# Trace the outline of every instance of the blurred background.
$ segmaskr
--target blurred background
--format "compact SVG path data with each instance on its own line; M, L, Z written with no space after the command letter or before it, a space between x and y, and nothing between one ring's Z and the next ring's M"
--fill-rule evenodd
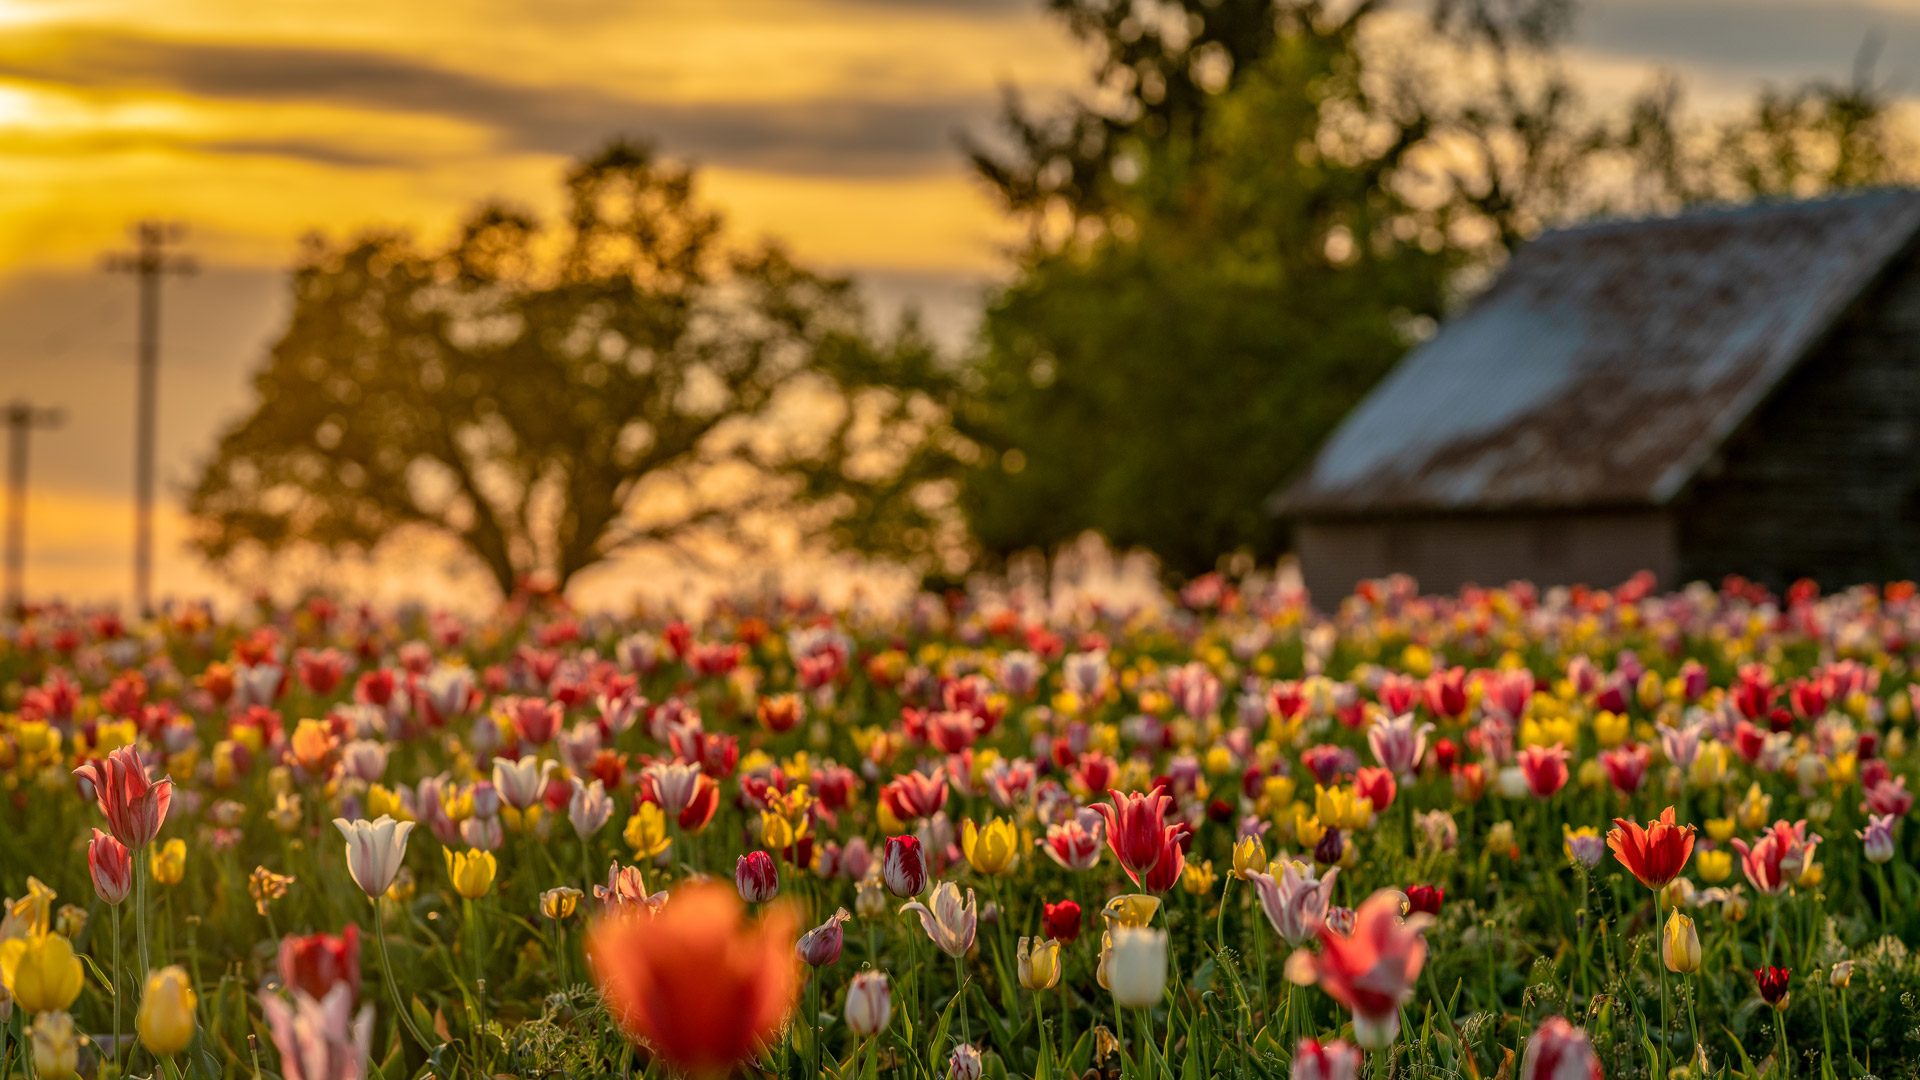
M481 604L519 587L555 588L602 607L644 592L755 580L947 581L1096 536L1177 578L1294 548L1283 492L1393 365L1468 308L1531 239L1561 225L1901 184L1914 178L1920 0L549 0L289 0L0 0L0 402L18 402L15 446L28 445L24 575L30 594L132 603L142 337L155 349L153 596L327 587Z

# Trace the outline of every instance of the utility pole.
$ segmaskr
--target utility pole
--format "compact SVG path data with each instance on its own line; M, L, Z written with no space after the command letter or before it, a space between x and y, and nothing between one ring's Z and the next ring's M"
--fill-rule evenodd
M136 421L136 510L134 572L134 599L138 615L151 614L152 543L160 302L160 280L168 274L190 275L197 267L191 258L171 253L167 248L184 240L186 229L181 223L150 220L138 222L131 231L137 247L131 252L110 254L105 261L106 270L136 275L139 299L138 386Z
M50 429L61 426L65 416L59 409L40 409L21 399L0 407L0 423L4 423L8 432L6 535L6 602L8 611L21 612L25 604L25 523L30 432L36 428Z

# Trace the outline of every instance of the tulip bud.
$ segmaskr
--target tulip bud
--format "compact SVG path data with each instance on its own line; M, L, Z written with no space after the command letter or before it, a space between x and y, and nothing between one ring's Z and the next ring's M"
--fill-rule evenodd
M845 908L840 908L823 923L801 936L796 945L796 952L802 960L814 969L836 963L841 954L844 941L843 924L852 917Z
M457 852L447 848L443 853L451 882L456 892L465 899L477 899L485 896L491 891L497 870L497 862L491 852L480 850Z
M886 841L882 863L882 876L888 891L901 898L908 898L920 895L926 888L928 874L925 856L918 838L912 835L890 836Z
M1784 968L1769 966L1754 971L1757 989L1764 1000L1778 1011L1783 1011L1787 1008L1790 998L1790 971Z
M1892 860L1895 854L1895 844L1892 830L1894 814L1871 815L1867 827L1856 834L1862 840L1862 854L1867 861L1874 864L1884 864Z
M36 1080L69 1080L77 1074L78 1052L80 1039L71 1016L65 1012L40 1013L29 1030Z
M891 1017L891 990L886 973L874 971L862 971L855 974L848 987L846 995L845 1016L849 1029L862 1038L871 1037L886 1029Z
M78 939L84 931L88 921L88 910L73 904L62 904L55 914L54 923L55 932L71 941Z
M1018 940L1017 951L1018 979L1023 988L1036 991L1049 989L1058 983L1061 973L1059 958L1060 946L1057 941L1050 939L1035 939L1023 936Z
M129 850L111 835L95 828L87 850L88 869L96 893L103 902L109 905L119 905L131 891L133 868Z
M1565 1018L1556 1016L1544 1022L1528 1042L1522 1060L1519 1076L1521 1080L1602 1080L1603 1073L1588 1036L1584 1030L1573 1026Z
M1259 837L1248 835L1240 838L1233 848L1233 876L1245 881L1249 872L1265 873L1269 864L1267 852Z
M749 903L763 903L774 898L779 892L778 872L771 855L764 851L756 850L738 857L736 864L735 882L740 896Z
M1831 986L1837 989L1843 989L1850 986L1854 963L1851 959L1837 961L1830 972L1829 982Z
M955 1048L949 1059L948 1080L980 1080L983 1070L981 1056L979 1050L971 1045L963 1043Z
M1698 971L1702 963L1700 942L1693 919L1676 910L1671 914L1663 932L1661 942L1661 957L1669 971L1681 974L1691 974Z
M195 1029L195 996L184 968L174 965L153 973L147 979L136 1019L136 1027L141 1043L153 1054L164 1057L179 1053L190 1043Z

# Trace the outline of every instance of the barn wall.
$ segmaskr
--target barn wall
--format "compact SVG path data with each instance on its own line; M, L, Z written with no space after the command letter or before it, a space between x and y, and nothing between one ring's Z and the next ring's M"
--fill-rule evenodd
M1779 586L1804 575L1829 587L1920 576L1920 332L1920 259L1908 258L1843 317L1825 343L1788 377L1743 429L1727 442L1676 508L1681 570L1688 579L1715 580L1734 572Z
M1663 584L1673 582L1677 565L1673 530L1667 516L1659 511L1594 512L1553 515L1469 516L1374 521L1301 523L1295 527L1295 541L1306 585L1320 606L1330 608L1359 581L1398 572L1412 574L1426 590L1450 591L1469 583L1496 585L1523 578L1543 584L1616 585L1644 568L1653 571Z

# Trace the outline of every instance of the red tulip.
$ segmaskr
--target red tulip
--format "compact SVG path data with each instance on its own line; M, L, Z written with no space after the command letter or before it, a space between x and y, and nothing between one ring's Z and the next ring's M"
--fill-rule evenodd
M1394 773L1386 768L1364 767L1357 771L1355 785L1358 794L1372 805L1376 813L1383 812L1391 806L1397 794L1397 786Z
M72 771L90 782L97 802L107 819L113 836L128 848L142 849L154 839L165 820L172 798L171 779L150 782L137 752L131 747L121 747L103 760L89 762Z
M898 897L905 898L917 896L926 889L928 873L926 858L919 839L912 835L888 837L885 844L882 861L882 879L888 890Z
M1790 969L1770 966L1754 970L1757 988L1762 998L1777 1010L1784 1010L1788 1004Z
M1399 915L1400 898L1389 889L1374 893L1357 910L1350 933L1341 934L1330 923L1319 928L1320 953L1297 951L1289 962L1289 974L1297 982L1316 982L1335 1000L1352 1011L1357 1041L1367 1049L1381 1049L1391 1045L1399 1030L1399 1009L1413 996L1414 984L1426 960L1427 945L1421 932L1432 918L1418 913L1403 920Z
M357 999L360 987L358 927L349 923L339 937L318 933L302 937L290 935L282 939L278 957L280 979L288 989L299 989L318 1002L336 985L345 984L351 998Z
M1438 916L1444 900L1445 892L1444 887L1426 884L1419 884L1407 888L1408 906L1410 912Z
M1650 753L1644 746L1630 745L1606 751L1600 755L1600 762L1612 786L1626 795L1634 794L1642 785L1650 760Z
M1625 819L1615 819L1615 827L1608 833L1607 842L1617 860L1648 888L1657 890L1665 887L1682 872L1693 850L1696 829L1692 825L1680 826L1675 824L1675 809L1669 805L1658 819L1643 827Z
M902 822L909 822L931 817L944 806L948 792L945 769L936 769L930 774L911 772L903 773L882 788L881 800L889 811Z
M736 863L736 887L742 899L750 903L763 903L774 898L779 892L779 883L777 867L768 852L756 850L739 856Z
M112 836L95 828L87 850L88 867L94 888L102 901L110 905L117 905L126 898L132 887L133 866L127 847Z
M1093 808L1107 822L1106 837L1109 846L1127 874L1137 884L1141 884L1143 875L1154 869L1168 843L1165 815L1173 800L1157 787L1149 794L1110 792L1111 804L1097 804Z
M1045 903L1043 907L1043 926L1045 936L1065 944L1073 942L1080 933L1082 925L1082 910L1078 902L1068 899L1053 903Z
M1567 757L1569 751L1557 744L1550 747L1527 747L1518 752L1517 759L1529 789L1535 797L1544 799L1552 796L1564 787L1568 779Z

